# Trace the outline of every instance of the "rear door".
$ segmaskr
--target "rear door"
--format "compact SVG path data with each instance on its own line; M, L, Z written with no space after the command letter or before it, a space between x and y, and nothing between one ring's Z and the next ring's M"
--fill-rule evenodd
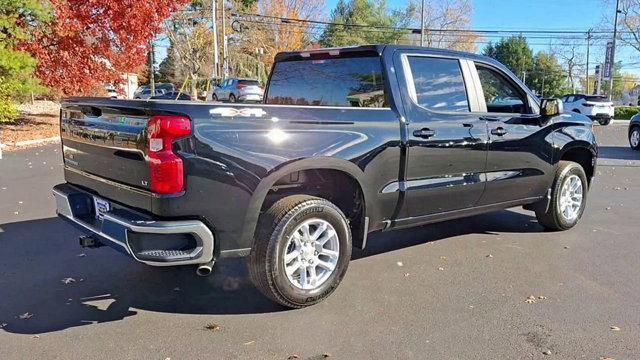
M396 62L401 63L402 75L406 86L402 86L404 104L407 116L408 140L405 189L405 212L411 217L417 217L472 207L476 204L484 189L484 183L480 180L486 165L487 136L486 121L476 114L479 109L473 89L468 87L474 85L469 76L468 60L411 52L398 55Z
M512 76L491 64L475 62L474 66L477 70L477 80L481 89L478 93L479 101L485 104L480 106L487 109L482 115L487 122L489 133L489 143L486 175L485 173L486 189L478 205L494 204L540 196L544 194L549 183L547 178L553 174L552 156L553 148L550 124L542 122L537 104L533 99L515 80Z

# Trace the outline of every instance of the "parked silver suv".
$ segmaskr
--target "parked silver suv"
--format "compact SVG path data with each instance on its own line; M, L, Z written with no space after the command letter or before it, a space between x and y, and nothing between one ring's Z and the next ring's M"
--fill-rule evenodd
M263 101L264 89L260 84L258 80L242 78L228 78L221 83L220 86L214 88L212 92L212 96L207 96L207 101L218 101L241 102L247 101L258 102Z

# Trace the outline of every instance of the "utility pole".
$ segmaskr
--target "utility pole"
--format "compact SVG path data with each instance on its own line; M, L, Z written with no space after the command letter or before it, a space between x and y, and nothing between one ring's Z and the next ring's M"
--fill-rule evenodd
M615 53L616 45L617 31L618 15L620 11L619 8L619 4L620 0L616 0L616 10L614 19L614 28L612 44L611 65L611 70L609 86L609 92L608 97L611 102L612 98L614 76L614 72L613 70L615 62Z
M424 46L425 30L425 13L424 15L425 0L422 0L421 11L421 23L420 42L420 46Z
M590 94L589 88L590 89L589 71L590 43L592 39L592 34L593 28L590 28L587 33L587 42L586 63L586 94Z
M150 41L149 63L149 74L150 88L150 92L151 96L155 96L155 90L154 61L155 63L154 56L154 46L153 37Z
M222 6L221 12L222 18L222 32L223 50L222 54L223 54L222 64L223 70L223 78L226 78L228 75L228 61L227 46L226 23L225 0L221 0Z
M213 42L213 61L212 78L217 80L218 76L218 68L219 64L218 51L217 30L216 11L216 0L212 0L212 20Z

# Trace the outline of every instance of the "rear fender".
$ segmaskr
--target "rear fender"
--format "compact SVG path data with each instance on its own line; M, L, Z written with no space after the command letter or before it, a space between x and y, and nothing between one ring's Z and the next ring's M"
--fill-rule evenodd
M284 164L275 169L262 179L255 190L248 206L241 238L240 242L243 248L252 248L255 231L262 206L269 191L276 182L284 176L293 172L305 170L320 169L337 170L347 174L357 181L362 190L365 203L365 216L374 205L371 200L375 198L374 194L370 194L371 188L367 183L363 172L353 163L346 160L328 157L320 157L316 158L308 158Z

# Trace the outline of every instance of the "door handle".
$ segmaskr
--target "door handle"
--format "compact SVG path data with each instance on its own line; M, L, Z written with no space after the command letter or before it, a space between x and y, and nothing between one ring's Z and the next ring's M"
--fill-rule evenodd
M503 136L507 134L507 132L503 127L499 127L491 130L491 134L498 136Z
M422 128L424 129L415 130L412 134L416 137L425 138L429 138L435 135L436 133L435 131L427 128Z

